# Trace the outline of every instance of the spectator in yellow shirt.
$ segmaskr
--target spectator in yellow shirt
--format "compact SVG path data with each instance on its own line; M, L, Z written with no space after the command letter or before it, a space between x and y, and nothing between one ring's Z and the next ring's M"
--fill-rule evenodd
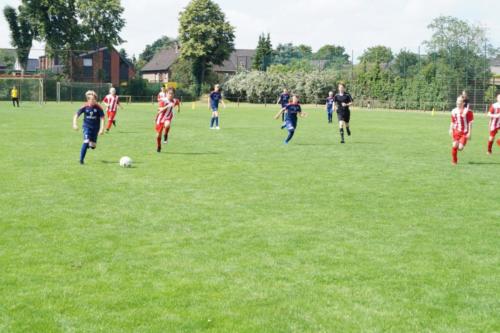
M11 95L13 106L15 107L17 103L17 107L19 107L19 93L15 85L11 90Z

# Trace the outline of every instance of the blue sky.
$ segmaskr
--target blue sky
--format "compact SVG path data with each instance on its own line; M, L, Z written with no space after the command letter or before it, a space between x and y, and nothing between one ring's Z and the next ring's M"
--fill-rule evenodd
M426 27L434 17L441 15L451 15L488 28L490 39L496 47L500 47L500 1L494 0L409 0L405 1L373 0L296 0L292 1L280 0L257 0L247 1L225 0L214 0L221 6L227 17L236 29L236 48L254 48L261 32L270 33L274 44L289 42L311 45L315 51L324 44L335 44L344 46L350 55L353 50L356 59L368 46L385 45L396 51L405 48L416 51L421 43L430 37L430 33ZM162 35L176 37L178 28L178 14L190 0L122 0L127 24L122 33L122 37L127 41L123 46L130 55L140 53L146 44L150 43ZM3 15L0 19L0 47L9 47L8 28ZM7 0L0 0L1 9L7 4L18 5L21 1ZM41 44L34 48L43 48Z

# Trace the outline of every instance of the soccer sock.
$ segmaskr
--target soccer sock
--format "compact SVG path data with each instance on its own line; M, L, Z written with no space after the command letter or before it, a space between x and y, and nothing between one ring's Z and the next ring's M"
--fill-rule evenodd
M166 128L165 127L164 140L165 141L169 140L168 139L168 136L170 128L170 127Z
M214 126L215 118L216 117L212 117L211 119L210 126L212 128Z
M83 162L85 158L89 145L89 143L83 143L81 150L80 157L80 161Z
M219 127L219 119L218 115L215 119L216 125L216 127Z
M111 119L109 120L108 121L107 128L105 129L109 130L111 127L113 121Z
M285 141L288 143L292 138L294 136L294 132L296 131L292 130L289 130L289 132L288 136Z
M488 141L488 152L490 153L492 152L492 148L494 141Z
M453 147L452 150L452 159L453 163L457 164L456 163L458 162L458 158L457 156L458 152L458 148Z
M351 132L349 127L346 127L346 130L349 137L351 134Z
M157 137L156 139L157 141L157 148L161 148L161 132Z
M344 129L342 128L341 127L339 131L340 131L341 140L344 141Z

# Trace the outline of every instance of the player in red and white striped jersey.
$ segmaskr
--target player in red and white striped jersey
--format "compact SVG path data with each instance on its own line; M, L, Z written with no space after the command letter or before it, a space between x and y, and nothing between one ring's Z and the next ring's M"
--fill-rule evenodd
M106 129L108 133L112 125L116 126L116 122L115 119L117 110L119 106L121 107L118 94L117 96L116 94L116 90L115 88L111 88L108 95L107 94L103 100L103 102L107 108L107 113L108 121Z
M159 102L166 97L166 90L164 86L161 86L161 89L157 97L157 101Z
M474 118L473 113L469 106L465 106L464 98L462 96L458 96L456 103L457 107L451 111L451 122L449 132L453 139L452 152L452 164L456 165L458 162L457 156L458 152L463 150L471 136L472 125Z
M497 102L491 105L488 114L489 119L490 117L489 123L489 127L488 127L490 135L489 137L488 146L488 154L491 155L492 153L492 148L494 140L496 135L500 129L500 94L498 94L497 97ZM500 147L500 138L497 142L497 143Z
M168 141L168 135L171 127L171 123L173 119L174 115L174 108L178 107L177 108L177 112L180 112L180 101L174 97L174 89L169 89L166 93L165 97L160 99L159 103L159 107L155 122L155 126L157 134L157 152L161 152L161 140L163 131L165 131L164 136L164 143L166 144Z

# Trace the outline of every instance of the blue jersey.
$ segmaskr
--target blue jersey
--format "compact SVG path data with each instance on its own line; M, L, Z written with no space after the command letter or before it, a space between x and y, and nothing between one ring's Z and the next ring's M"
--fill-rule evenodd
M222 96L220 92L213 91L210 95L210 103L212 110L217 110L219 105L219 103L222 98Z
M86 104L76 112L78 116L84 114L83 127L84 128L98 130L100 129L100 119L104 117L104 113L102 109L99 105L95 104L96 105L90 105Z
M282 106L283 107L284 107L288 104L290 99L290 95L288 93L284 93L280 95L279 102Z
M335 103L335 98L333 97L328 97L326 100L326 105L328 110L332 110L333 109L334 101Z
M285 106L286 110L286 120L294 122L294 123L297 122L297 114L301 112L302 112L300 104L288 104Z

